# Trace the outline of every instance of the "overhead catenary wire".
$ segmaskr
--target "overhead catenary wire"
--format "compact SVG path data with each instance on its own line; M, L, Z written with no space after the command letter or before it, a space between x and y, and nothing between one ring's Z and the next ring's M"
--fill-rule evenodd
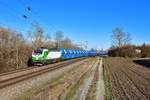
M38 20L36 19L39 18L43 18L40 16L39 15L35 10L36 9L33 9L31 5L23 0L18 0L18 3L16 4L20 4L18 6L20 5L21 9L23 9L23 10L21 13L20 11L16 9L16 7L11 6L7 3L9 2L1 1L0 2L0 6L2 6L6 9L7 9L8 14L12 16L14 16L21 20L23 20L21 21L31 25L36 24L34 23L40 24ZM51 28L48 29L54 29L56 28L52 25L50 25ZM50 26L48 24L47 28Z
M31 18L23 12L20 12L14 8L10 6L5 2L0 1L0 6L3 6L6 10L7 8L7 12L10 13L8 14L14 16L20 19L21 20L22 20L27 23L30 24L33 22Z
M32 10L30 5L26 3L22 0L18 0L18 3L19 1L21 5L24 6L27 11L31 12Z
M27 18L29 16L31 20L31 16L32 17L32 21L31 25L35 24L39 24L39 20L38 22L37 18L43 18L34 10L33 10L32 6L28 3L22 0L18 0L19 4L21 5L28 15L28 16L25 15L22 17ZM34 19L33 17L34 15Z
M28 11L26 12L31 15L36 17L37 18L41 18L41 17L37 12L36 10L32 8L32 6L28 3L22 0L18 0L19 4L26 10L24 11Z
M2 6L8 10L9 12L10 13L14 15L17 15L18 18L18 11L14 11L14 9L13 8L9 8L8 4L7 4L4 2L0 1L0 6Z
M34 18L34 22L32 23L37 23L37 19L36 21L35 19L39 18L43 18L41 17L43 16L39 15L38 11L39 12L37 9L32 9L34 8L30 5L32 4L30 4L25 0L18 0L18 1L24 8L28 13L30 17L31 15L35 17ZM51 24L50 26L54 28L55 27ZM35 3L36 3L36 2L35 1Z

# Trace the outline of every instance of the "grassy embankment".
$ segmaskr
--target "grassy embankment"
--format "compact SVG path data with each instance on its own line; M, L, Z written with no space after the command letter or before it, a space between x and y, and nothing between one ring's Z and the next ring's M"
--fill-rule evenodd
M109 70L108 67L105 62L105 58L104 60L103 65L103 77L104 81L105 91L104 99L107 100L111 100L112 99L111 94L111 86L109 74Z
M79 67L80 69L80 65L77 66L67 71L66 74L65 73L60 75L60 76L57 77L52 79L53 80L49 80L44 84L42 84L39 86L32 87L31 89L25 92L17 97L16 100L30 100L36 96L37 94L41 93L45 94L43 96L43 98L47 97L47 93L44 93L49 91L48 88L53 85L57 85L59 82L61 80L66 77L66 75L69 75L67 73L70 73L78 69Z
M91 68L94 66L95 62L95 60L91 65L92 67L88 69L89 70L85 72L80 79L74 86L70 87L71 88L67 90L69 90L66 96L67 97L63 99L66 100L72 100L77 91L77 88L78 90L81 85L82 84L83 84L85 78L89 76L87 75L91 72Z

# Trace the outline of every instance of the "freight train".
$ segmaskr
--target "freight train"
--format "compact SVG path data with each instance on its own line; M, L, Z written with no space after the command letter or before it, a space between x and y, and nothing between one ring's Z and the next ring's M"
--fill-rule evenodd
M32 52L32 56L30 60L29 59L29 64L32 65L43 65L56 62L59 61L71 59L76 58L84 57L95 56L99 54L95 51L85 50L74 50L61 48L57 49L56 48L54 49L43 48L39 48L37 49Z

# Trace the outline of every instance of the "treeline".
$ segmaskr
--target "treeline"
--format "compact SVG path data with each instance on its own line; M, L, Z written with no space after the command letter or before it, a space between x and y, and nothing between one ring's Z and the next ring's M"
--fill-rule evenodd
M119 56L126 57L135 57L136 55L135 49L136 51L135 46L127 45L126 46L118 47L111 47L108 51L108 55L111 56L115 57Z
M54 34L54 38L53 42L52 39L50 35L50 33L45 34L47 33L45 33L43 28L37 24L32 24L32 26L28 34L28 38L31 43L32 47L33 48L35 49L39 47L55 48L59 48L72 49L82 49L81 47L76 44L74 44L70 38L66 37L65 38L62 31L58 31Z
M20 69L18 68L23 67L25 66L25 62L27 62L27 60L30 55L32 51L32 49L30 45L27 45L22 35L21 34L21 33L16 32L9 29L3 28L1 26L0 31L0 72L16 69Z
M108 54L109 56L118 57L116 56L125 57L150 57L150 46L149 44L145 44L145 43L142 45L141 46L131 45L131 37L129 32L125 32L122 27L116 27L112 32L111 41L112 39L112 47L108 50Z
M144 44L140 46L130 45L125 45L119 48L117 47L113 47L108 50L108 54L109 56L118 57L116 56L125 57L138 57L142 58L146 57L150 57L150 45L146 44Z
M68 38L69 37L64 38L63 33L60 31L59 31L55 33L55 37L53 41L52 40L50 34L45 35L43 28L36 24L33 24L31 28L27 34L27 37L23 37L22 33L17 32L7 28L0 27L0 72L3 72L18 69L22 68L27 67L27 62L32 53L32 50L37 48L39 47L56 48L60 48L62 47L68 49L83 49L77 45L72 43L72 40Z

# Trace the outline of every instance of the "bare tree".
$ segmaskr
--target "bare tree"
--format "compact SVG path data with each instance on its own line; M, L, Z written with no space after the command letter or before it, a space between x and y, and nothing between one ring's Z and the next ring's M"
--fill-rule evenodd
M62 43L61 43L63 39L63 37L64 37L62 32L60 31L59 31L55 33L55 44L57 48L60 48L62 45Z
M144 43L141 47L141 57L150 57L150 44L146 44Z
M122 27L118 27L116 28L112 31L113 33L111 37L112 41L112 45L119 48L125 45L130 44L131 38L130 33L124 32Z
M42 47L44 44L45 40L44 35L44 31L42 27L37 24L32 24L32 27L30 31L29 30L29 35L28 33L30 40L31 38L32 46L35 48Z
M67 36L62 42L62 47L68 49L72 49L72 43L71 38L70 40Z
M25 44L24 38L23 38L22 34L15 31L13 31L9 29L4 28L0 28L0 66L1 64L0 68L0 72L5 71L11 70L14 69L18 69L22 67L25 67L26 66L26 62L28 57L29 52L26 51L28 51L26 47L24 46ZM21 48L24 47L24 49ZM29 48L30 50L30 47Z
M117 52L116 52L118 56L121 56L121 47L126 46L124 45L129 45L131 41L130 33L126 32L124 32L122 27L117 27L111 32L113 33L111 37L112 41L112 46L116 48Z
M45 47L49 48L53 47L53 43L52 43L50 34L47 34L45 38L44 48Z

